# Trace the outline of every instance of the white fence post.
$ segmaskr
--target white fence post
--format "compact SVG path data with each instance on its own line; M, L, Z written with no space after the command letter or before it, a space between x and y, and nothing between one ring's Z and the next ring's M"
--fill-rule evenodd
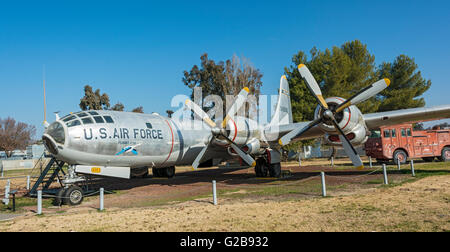
M370 155L369 158L369 164L371 170L373 168L372 159Z
M383 170L384 184L387 185L388 185L388 181L386 168L386 164L383 164Z
M37 214L40 215L42 214L42 190L39 190L37 193Z
M414 162L412 159L410 162L412 175L414 178L415 176Z
M323 172L321 172L322 189L322 196L325 197L327 196L326 187L325 177L325 173Z
M216 185L216 181L214 180L212 181L213 197L213 201L214 205L217 205L217 194Z
M100 188L100 209L98 210L103 211L104 209L104 188Z
M27 177L27 188L26 186L27 190L30 190L30 185L31 179L29 174Z

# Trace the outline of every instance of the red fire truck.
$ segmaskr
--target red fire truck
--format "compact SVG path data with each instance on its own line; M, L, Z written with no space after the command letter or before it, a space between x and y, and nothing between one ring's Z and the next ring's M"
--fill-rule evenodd
M437 158L442 161L450 161L450 129L437 129L422 131L413 131L412 124L402 124L400 125L382 127L378 130L374 130L365 145L365 149L367 156L375 158L380 162L384 162L392 160L397 164L398 160L401 164L406 163L407 159L421 158L426 161L430 162Z

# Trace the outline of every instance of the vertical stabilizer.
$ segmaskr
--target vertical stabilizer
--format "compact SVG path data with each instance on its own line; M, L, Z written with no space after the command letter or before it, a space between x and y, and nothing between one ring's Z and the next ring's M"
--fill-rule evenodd
M278 101L275 111L269 126L284 125L285 125L293 123L293 120L291 102L290 96L289 85L287 79L285 75L283 75L280 81L280 87Z

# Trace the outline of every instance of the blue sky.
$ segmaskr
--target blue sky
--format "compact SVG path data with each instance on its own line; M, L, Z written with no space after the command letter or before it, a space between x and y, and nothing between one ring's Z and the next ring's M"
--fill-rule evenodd
M275 94L285 67L290 65L292 56L300 50L309 51L314 45L322 50L355 39L361 40L376 57L376 64L392 60L401 53L414 57L424 77L433 81L432 87L424 96L428 106L450 103L449 67L450 55L450 3L446 1L355 1L114 1L0 1L0 118L11 116L21 121L36 125L40 135L43 118L42 91L43 65L46 69L48 120L53 121L52 111L59 111L63 114L79 110L78 103L83 94L83 85L88 84L109 94L112 104L120 101L129 109L142 105L146 112L158 112L164 115L173 97L178 94L191 94L181 81L183 71L200 62L199 58L202 53L208 53L212 59L219 61L231 58L233 54L246 57L264 73L262 93Z

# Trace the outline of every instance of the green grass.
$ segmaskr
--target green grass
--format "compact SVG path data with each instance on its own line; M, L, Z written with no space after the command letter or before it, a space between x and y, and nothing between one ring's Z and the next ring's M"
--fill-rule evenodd
M16 198L16 212L18 213L26 211L22 208L32 206L37 206L37 199L33 198L23 197L19 197L21 198ZM4 205L5 204L0 204L0 213L12 213L12 207L13 203L12 198L11 198L8 206ZM42 207L45 208L51 207L53 204L53 200L51 199L43 199L42 202Z

